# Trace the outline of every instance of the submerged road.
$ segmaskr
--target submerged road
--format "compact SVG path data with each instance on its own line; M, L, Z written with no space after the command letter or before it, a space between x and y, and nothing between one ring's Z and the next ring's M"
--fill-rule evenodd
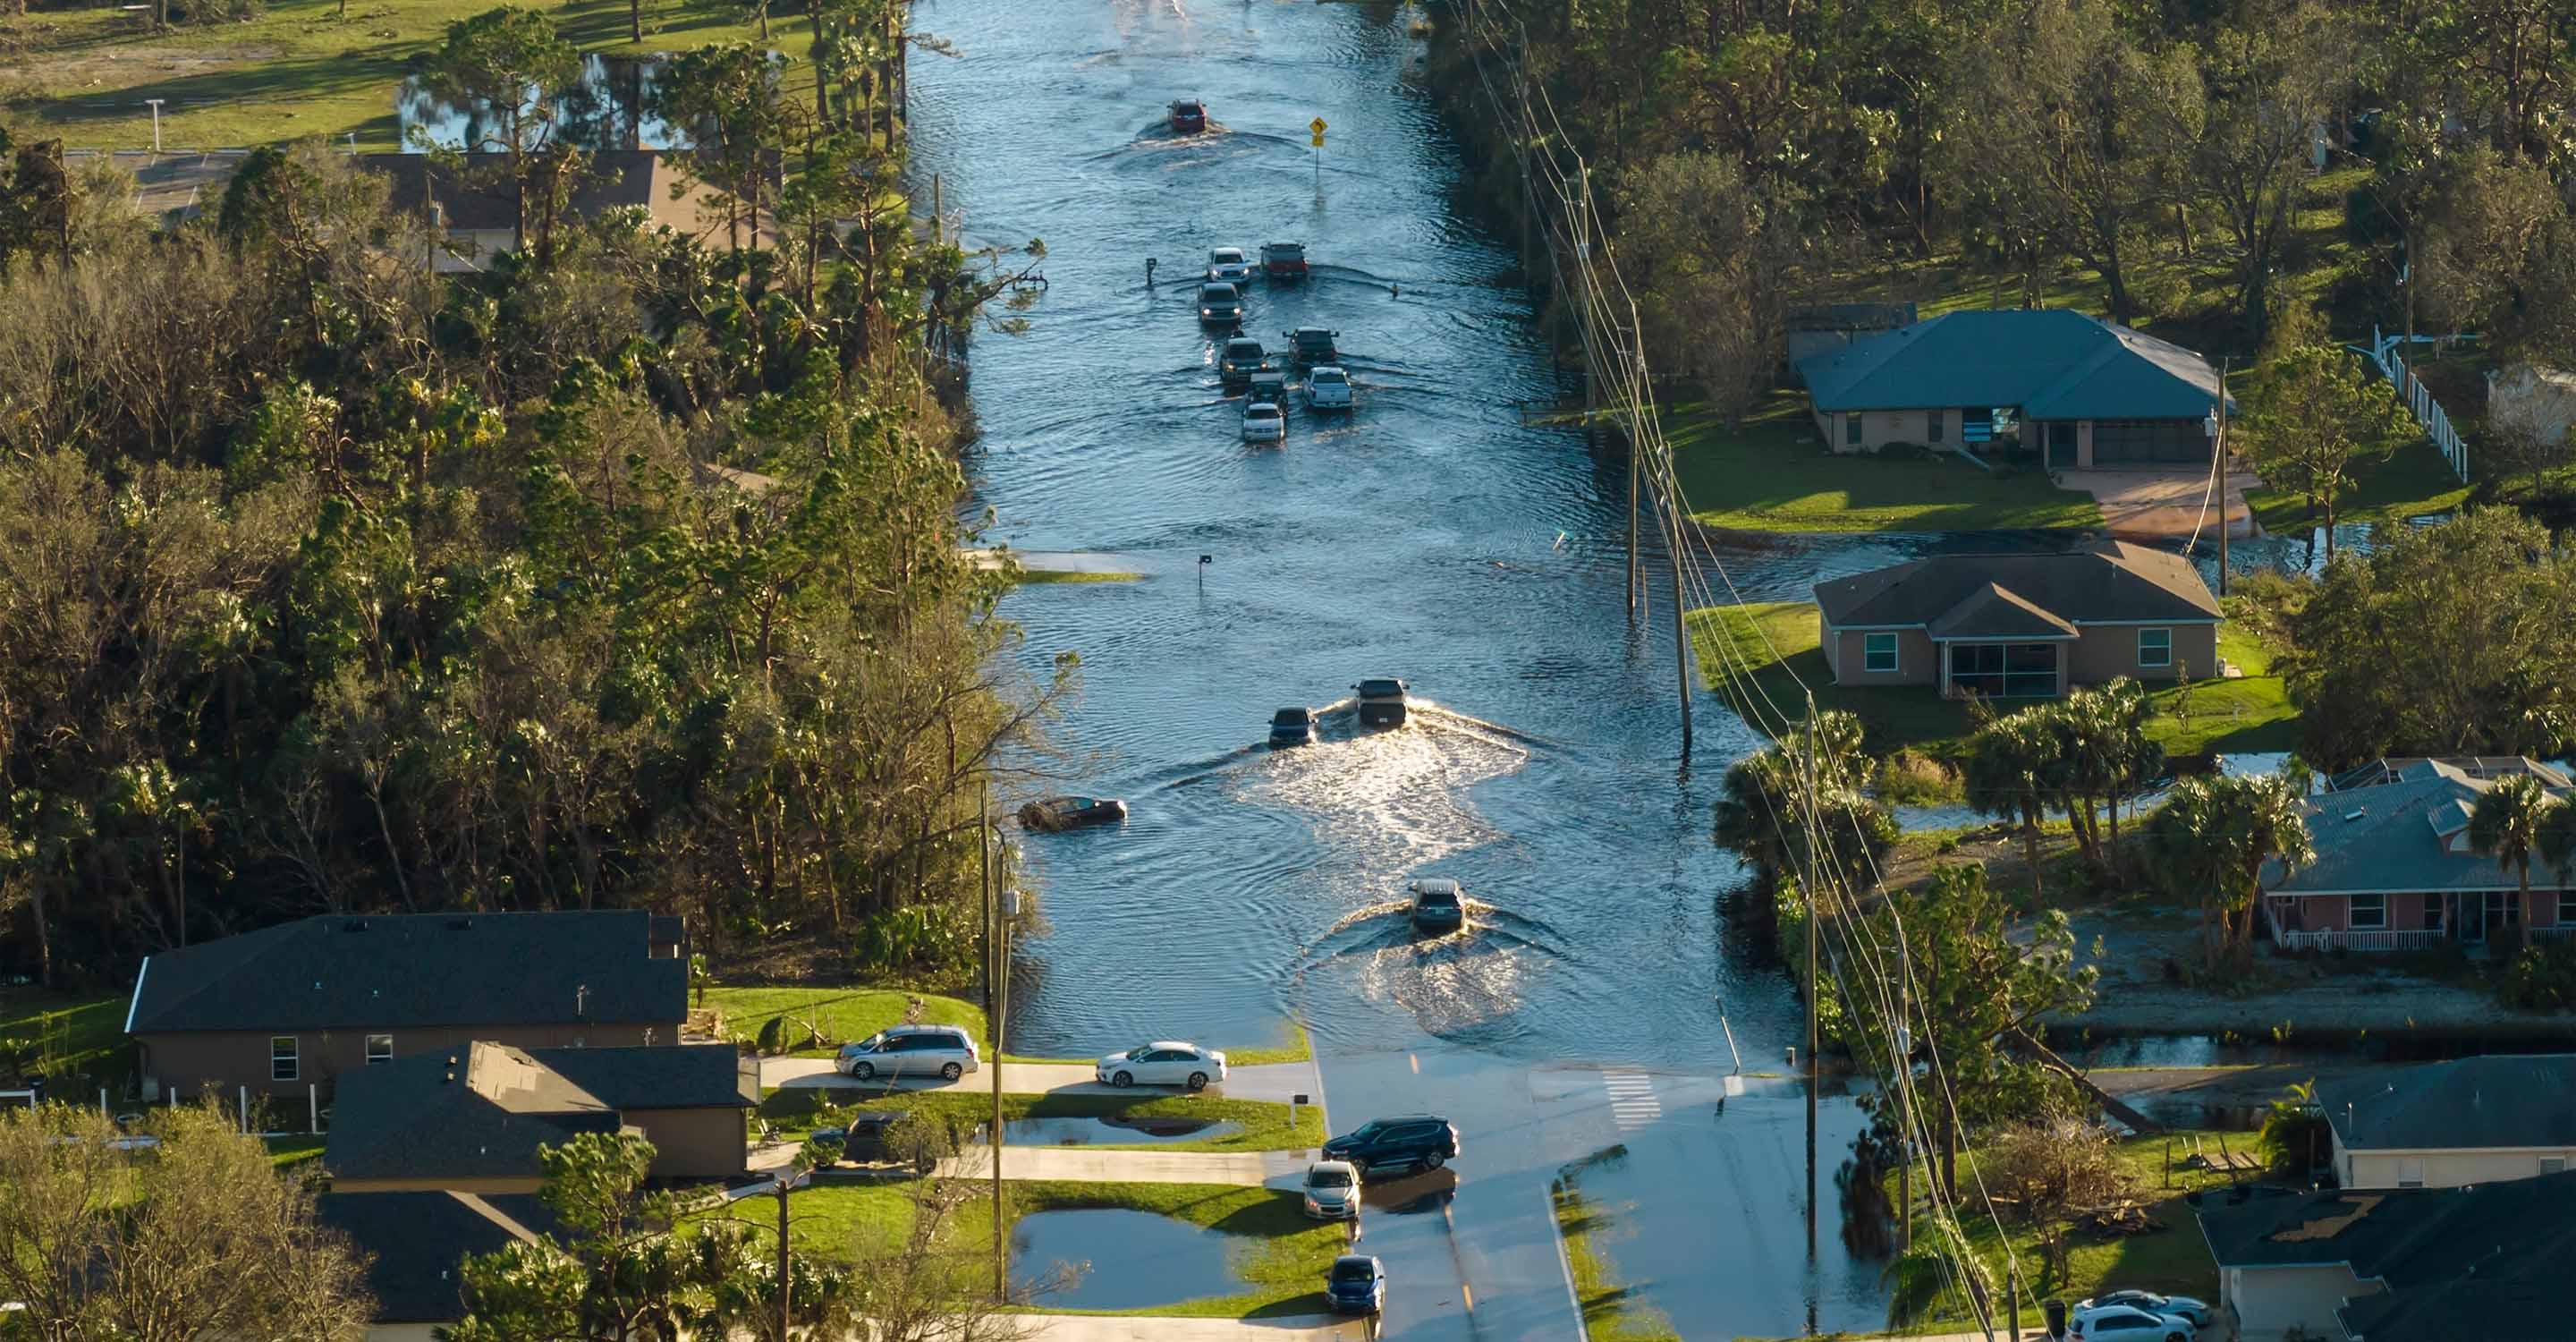
M1458 207L1463 170L1419 80L1421 47L1393 5L1090 0L1007 6L924 0L914 20L959 53L913 57L914 187L926 201L932 174L970 246L1045 241L1047 286L1025 335L978 337L971 384L985 436L968 465L999 540L1145 579L1027 587L1007 601L1032 669L1064 650L1081 654L1083 693L1054 732L1065 788L1126 797L1128 824L1027 840L1048 930L1020 945L1009 1047L1026 1055L1086 1056L1141 1038L1190 1037L1234 1048L1285 1039L1292 1017L1311 1027L1336 1129L1382 1113L1435 1112L1460 1126L1466 1152L1447 1172L1378 1191L1364 1242L1390 1264L1393 1338L1566 1341L1579 1332L1550 1217L1549 1187L1567 1167L1604 1213L1619 1271L1694 1336L1774 1335L1882 1322L1877 1264L1844 1254L1829 1200L1815 1258L1806 1252L1802 1097L1773 1083L1726 1093L1735 1063L1774 1067L1797 1028L1796 1001L1731 902L1742 872L1707 836L1719 776L1754 738L1704 697L1696 757L1680 758L1667 610L1632 627L1622 606L1624 461L1592 458L1577 434L1523 426L1514 405L1557 395L1506 246ZM1275 347L1294 325L1336 329L1358 408L1338 420L1293 410L1284 444L1246 445L1191 299L1207 248L1303 240L1317 272L1304 286L1251 285L1245 330ZM1731 556L1730 572L1749 597L1802 596L1814 580L1919 554L1923 541L1838 538ZM1263 742L1273 708L1334 703L1369 674L1403 675L1426 705L1403 730L1363 733L1337 719L1313 746L1274 753ZM1473 902L1464 934L1420 942L1401 916L1406 881L1423 873L1459 878ZM1825 1194L1859 1114L1840 1096L1825 1101ZM1184 94L1207 99L1213 130L1178 138L1163 128L1163 105ZM1306 124L1330 125L1319 173Z

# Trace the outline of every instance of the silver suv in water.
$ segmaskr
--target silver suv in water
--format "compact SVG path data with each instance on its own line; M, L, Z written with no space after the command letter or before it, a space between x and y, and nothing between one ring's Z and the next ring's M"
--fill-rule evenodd
M1366 726L1402 726L1408 714L1407 686L1401 679L1390 677L1365 678L1354 686L1359 721Z

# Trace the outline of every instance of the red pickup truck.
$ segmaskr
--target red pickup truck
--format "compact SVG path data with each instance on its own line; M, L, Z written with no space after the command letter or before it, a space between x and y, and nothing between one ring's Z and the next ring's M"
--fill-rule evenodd
M1169 105L1168 117L1170 129L1176 133L1194 134L1204 132L1207 126L1206 111L1202 100L1194 98L1173 100Z
M1304 280L1310 271L1302 242L1268 242L1261 247L1261 259L1265 277L1274 280Z

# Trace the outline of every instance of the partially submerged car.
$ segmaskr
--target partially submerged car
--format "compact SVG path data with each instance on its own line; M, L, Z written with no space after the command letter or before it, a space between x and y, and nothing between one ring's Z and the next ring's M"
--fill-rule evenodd
M1325 328L1308 326L1284 332L1290 343L1290 350L1297 363L1310 367L1338 363L1338 352L1335 342L1339 332Z
M1119 823L1127 818L1128 808L1122 799L1081 796L1056 796L1030 801L1017 813L1023 826L1031 829L1052 832L1084 827Z
M1407 719L1409 708L1406 682L1394 677L1374 677L1364 679L1354 686L1359 721L1365 726L1402 726Z
M1353 402L1351 385L1345 371L1337 365L1320 365L1310 370L1305 383L1308 407L1316 411L1346 411L1352 408Z
M1246 406L1242 420L1241 437L1247 442L1277 442L1284 439L1285 423L1284 412L1278 404L1256 400Z
M1298 706L1278 708L1271 719L1269 742L1274 749L1310 744L1315 738L1316 716L1311 708Z
M1198 296L1198 313L1201 321L1206 324L1229 326L1239 324L1243 318L1244 312L1239 290L1231 283L1210 282L1201 285Z
M1465 920L1462 890L1455 879L1426 877L1415 880L1410 887L1412 898L1410 917L1415 928L1426 933L1439 934L1456 931L1463 927Z
M1237 335L1226 340L1220 351L1218 362L1221 383L1229 388L1246 385L1254 375L1266 366L1267 354L1260 341L1249 336Z
M1303 242L1287 241L1264 242L1260 250L1262 270L1267 278L1273 280L1304 280L1310 273Z
M1207 129L1208 117L1203 100L1194 97L1175 99L1168 104L1167 117L1169 128L1176 133L1190 134L1203 132Z
M1219 247L1210 250L1205 276L1207 280L1239 284L1253 277L1253 267L1242 249L1233 247Z

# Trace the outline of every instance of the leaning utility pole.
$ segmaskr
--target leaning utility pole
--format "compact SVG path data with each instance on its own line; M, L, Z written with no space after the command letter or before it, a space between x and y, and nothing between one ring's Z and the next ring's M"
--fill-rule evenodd
M1801 883L1807 918L1804 946L1804 975L1806 1070L1806 1229L1811 1260L1816 1252L1817 1151L1819 1069L1818 1060L1818 1004L1817 941L1823 936L1814 885L1819 870L1817 849L1816 708L1811 690L1807 695L1802 774L1808 866Z
M1912 1243L1914 1138L1914 1103L1910 1061L1909 1013L1910 957L1901 935L1899 939L1900 973L1898 987L1898 1020L1891 1034L1893 1053L1892 1066L1901 1108L1900 1139L1900 1193L1897 1248L1900 1254L1909 1249Z
M1686 759L1691 750L1693 734L1691 677L1681 571L1684 560L1683 518L1670 490L1669 463L1667 459L1667 486L1664 492L1664 503L1669 525L1674 648L1677 672L1677 687L1681 716L1682 752ZM1637 449L1632 443L1632 456Z

